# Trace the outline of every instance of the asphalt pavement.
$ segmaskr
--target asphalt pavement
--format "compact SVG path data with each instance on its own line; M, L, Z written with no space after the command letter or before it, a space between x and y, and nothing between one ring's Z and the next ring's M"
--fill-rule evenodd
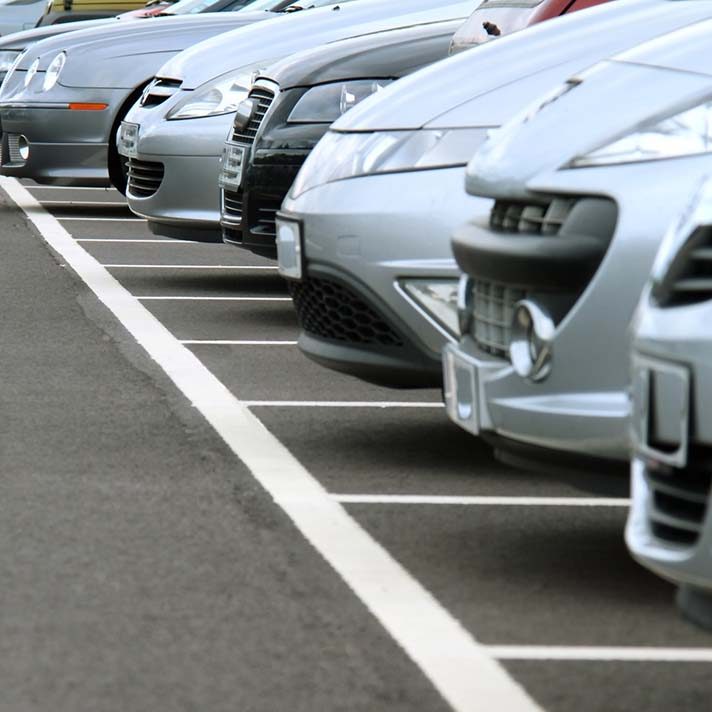
M11 712L155 711L308 712L339 710L433 712L450 708L434 686L352 589L324 559L164 371L43 238L7 196L0 205L2 322L0 401L0 509L0 710ZM114 191L28 187L49 213L247 407L347 513L464 627L544 709L554 712L709 710L712 688L712 637L681 619L673 606L674 588L633 563L623 544L625 482L595 496L586 474L532 473L498 464L487 448L448 422L437 391L391 391L325 370L304 358L295 344L299 332L290 302L272 263L234 248L159 239L131 214ZM482 698L471 709L501 710Z

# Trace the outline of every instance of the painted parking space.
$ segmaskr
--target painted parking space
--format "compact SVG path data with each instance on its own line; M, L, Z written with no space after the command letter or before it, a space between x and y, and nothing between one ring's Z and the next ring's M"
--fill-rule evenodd
M375 386L324 369L305 358L293 343L299 334L284 287L268 261L232 248L184 243L158 244L142 224L118 219L102 220L93 208L60 224L169 330L230 392L249 409L330 495L423 496L421 502L344 502L347 513L498 660L544 709L555 710L702 709L712 690L709 667L699 662L687 662L576 660L576 649L709 650L712 639L679 618L672 605L673 588L644 571L629 558L622 540L627 483L601 482L584 473L529 473L497 463L487 448L448 422L437 390L396 391ZM534 649L572 649L556 661L535 659ZM58 200L54 192L32 187L38 200ZM436 501L446 496L481 498L470 502ZM61 218L69 212L50 202L49 212ZM411 709L434 710L432 699L424 698L421 705ZM88 242L108 239L145 241L141 243ZM73 192L56 191L71 200Z

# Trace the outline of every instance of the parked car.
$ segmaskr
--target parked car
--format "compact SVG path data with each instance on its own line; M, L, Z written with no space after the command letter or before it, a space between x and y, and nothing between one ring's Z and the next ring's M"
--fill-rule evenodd
M46 4L47 12L41 16L39 24L44 25L113 17L121 13L140 8L145 5L142 0L49 0Z
M1 175L32 178L40 183L82 186L123 186L124 176L115 145L115 131L128 110L139 97L162 63L185 48L208 37L279 16L261 11L241 12L213 13L165 18L158 21L137 20L128 22L111 21L107 24L35 42L22 55L3 85L0 95L0 119L3 130Z
M492 127L500 125L543 91L600 58L710 14L711 4L659 1L611 3L546 22L454 56L404 78L364 102L337 121L308 158L282 207L278 228L281 273L290 278L301 326L300 347L306 355L329 367L389 386L436 386L442 384L441 351L443 344L455 339L458 329L455 302L458 274L449 245L451 231L471 215L486 215L492 202L464 194L464 166ZM316 307L333 299L344 311Z
M217 186L220 158L238 103L245 98L253 70L265 67L296 52L328 42L370 32L438 19L466 17L475 3L471 0L361 0L346 4L342 3L273 21L263 28L249 28L208 41L187 50L162 68L153 86L163 94L156 96L152 87L126 118L121 135L126 138L121 152L130 159L128 197L130 209L148 219L149 228L156 234L187 239L221 241L219 192ZM214 105L206 103L206 97L230 96ZM166 99L165 86L176 87L175 93ZM184 175L192 175L191 182L185 181ZM239 34L239 52L235 49Z
M485 0L454 35L451 48L453 54L524 28L555 17L597 5L608 0Z
M453 243L454 256L467 276L460 287L461 341L445 348L446 397L451 418L462 427L491 441L499 451L534 462L562 460L582 465L588 460L599 470L609 470L629 459L628 347L626 330L667 225L708 170L707 102L712 98L712 75L705 59L712 21L706 20L647 43L571 78L521 113L482 147L467 169L467 192L495 200L487 222L471 222L456 231Z
M209 12L231 12L247 8L251 11L262 9L266 5L266 9L273 11L281 10L280 5L288 6L292 0L286 0L276 6L274 0L232 0L179 0L165 1L157 0L147 4L145 7L118 15L119 19L135 19L155 17L161 17Z
M318 97L333 96L326 93L346 90L338 81L370 76L388 80L403 76L446 56L448 50L442 47L442 28L433 26L387 35L365 37L344 45L314 50L299 57L291 57L262 77L266 81L256 88L254 101L263 103L276 96L263 120L254 122L243 133L239 124L249 106L238 112L233 129L233 140L227 141L221 172L221 183L230 189L221 191L221 222L224 242L245 247L271 258L276 258L275 215L304 160L334 120L342 114L333 103L331 114L321 113L309 117L303 113L306 105L313 112ZM459 28L456 34L462 35L462 27L472 26L473 19L481 26L483 8L491 8L493 3L483 2ZM360 100L387 85L382 82L357 84ZM556 5L550 0L543 0L537 7ZM432 46L433 53L421 53L421 47ZM229 175L232 165L239 165L239 170ZM517 29L511 23L504 31ZM533 8L525 8L530 16ZM309 96L302 98L309 89Z
M625 535L629 550L639 562L661 576L680 585L678 604L688 617L707 628L712 628L712 519L710 515L712 431L712 406L709 397L712 387L712 342L709 328L712 321L712 263L707 259L712 245L712 181L705 183L667 234L653 266L652 277L641 298L633 325L632 362L632 430L634 441L632 468L632 502ZM707 168L712 170L712 157L707 157Z

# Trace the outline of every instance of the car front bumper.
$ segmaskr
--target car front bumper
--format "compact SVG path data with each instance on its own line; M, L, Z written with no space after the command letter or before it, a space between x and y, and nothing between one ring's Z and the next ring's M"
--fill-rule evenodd
M613 238L595 274L564 318L557 325L553 339L551 371L546 379L535 383L517 375L508 360L492 356L481 350L469 334L446 350L445 367L446 397L449 414L453 421L474 434L498 436L498 449L506 450L508 440L516 450L523 444L550 451L553 462L560 453L609 461L624 461L629 458L628 347L628 326L665 230L687 202L694 189L709 168L709 159L697 157L660 162L653 170L649 164L561 171L538 177L527 186L531 191L546 195L607 196L617 203L618 217Z
M127 198L130 210L148 219L149 229L156 234L180 239L221 242L220 217L220 193L218 187L218 177L223 144L232 122L232 114L189 120L168 121L164 119L159 107L146 109L136 107L127 116L126 121L139 125L138 153L134 160L142 164L163 166L163 177L151 195L139 194L133 189L129 178Z
M74 186L109 186L108 157L110 134L114 119L115 107L120 105L120 98L116 92L110 92L115 103L102 110L69 110L66 104L45 104L17 106L10 105L0 106L0 121L3 129L2 146L2 164L0 168L2 175L33 179L40 183ZM29 156L25 159L17 152L17 142L22 136L29 148ZM75 101L89 101L76 96Z
M632 503L626 530L626 540L631 553L640 563L667 579L712 592L712 518L709 505L712 470L709 463L712 450L712 404L708 396L712 388L712 341L707 326L712 322L712 302L702 302L686 306L659 308L651 303L643 303L636 319L636 333L633 348L633 424L635 455L632 466ZM679 394L644 387L650 383L651 374L673 374L671 383ZM662 440L667 444L663 449L655 443Z
M289 158L278 159L272 154L268 160L259 160L259 156L248 161L241 191L221 191L221 222L223 239L226 243L251 250L256 253L272 259L277 259L276 242L275 217L302 165L308 156L313 146L307 148L297 148L288 150ZM236 214L229 206L240 205L240 211Z
M463 190L464 168L452 168L356 178L320 186L294 199L287 197L283 204L283 216L299 220L303 231L303 249L306 277L302 282L302 289L309 288L309 280L321 280L313 286L321 291L332 288L322 282L330 282L348 290L348 295L339 291L340 299L356 309L356 329L352 332L348 324L329 323L328 318L316 328L304 328L304 314L300 347L306 355L331 368L353 374L366 380L394 387L430 387L442 384L440 354L443 344L455 337L402 288L404 279L434 279L457 280L458 272L449 248L449 233L466 217L487 212L491 201L470 197ZM380 343L373 343L362 335L363 320L385 330Z

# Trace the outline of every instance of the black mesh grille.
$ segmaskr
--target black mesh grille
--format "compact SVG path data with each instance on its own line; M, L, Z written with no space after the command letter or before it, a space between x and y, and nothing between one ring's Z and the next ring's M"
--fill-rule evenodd
M556 235L576 202L576 198L568 198L558 197L547 202L537 203L531 203L497 200L490 214L490 225L492 229L501 232L520 232L529 234Z
M704 226L696 229L674 259L660 284L655 285L653 293L660 307L670 307L696 303L712 299L712 227Z
M360 345L403 346L403 341L384 319L358 296L345 287L329 280L319 279L308 279L302 282L289 282L290 291L297 313L300 326L309 334L323 338Z
M146 88L142 94L140 101L141 106L148 107L156 106L161 104L176 93L180 88L182 81L178 80L156 78Z
M705 448L692 448L689 457L690 464L684 469L679 469L647 463L646 476L653 495L650 505L651 527L655 536L674 545L691 546L696 543L701 533L706 515L712 482L712 453Z
M241 226L243 215L243 193L241 189L236 192L223 191L223 199L222 222L228 226Z
M153 195L158 191L164 176L164 164L157 162L149 162L130 158L128 161L128 192L132 195L138 197L149 197Z
M243 128L234 127L231 138L234 141L245 144L252 144L254 141L263 119L274 99L274 95L272 91L259 87L255 87L249 93L248 98L257 101L257 107L247 126Z

